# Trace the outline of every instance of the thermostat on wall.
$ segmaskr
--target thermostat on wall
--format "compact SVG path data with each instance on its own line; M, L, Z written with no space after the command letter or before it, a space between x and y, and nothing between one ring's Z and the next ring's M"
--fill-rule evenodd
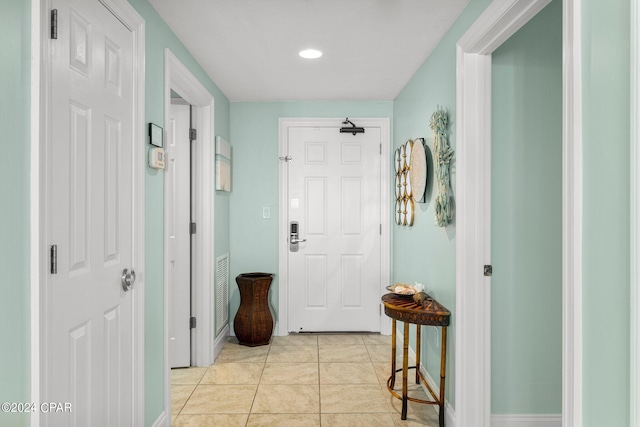
M157 169L165 169L165 152L163 148L154 147L149 150L149 167Z

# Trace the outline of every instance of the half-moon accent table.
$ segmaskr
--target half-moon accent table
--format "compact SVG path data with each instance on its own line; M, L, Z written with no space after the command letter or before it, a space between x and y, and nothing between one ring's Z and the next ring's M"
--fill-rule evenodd
M444 403L446 359L446 341L447 327L450 322L450 313L445 307L429 296L424 306L415 302L411 297L389 293L382 296L382 302L385 308L385 314L392 319L392 348L391 375L387 382L387 387L391 394L398 399L402 400L401 420L407 420L407 407L408 401L439 406L439 426L444 427ZM440 385L438 396L433 390L420 371L420 351L421 325L440 326L442 330L440 374ZM425 400L409 397L407 392L408 374L409 369L416 369L416 385L422 380L433 400ZM403 345L403 365L401 369L396 369L396 320L404 322ZM409 324L416 324L416 366L408 367ZM402 371L402 396L394 391L395 383L395 373Z

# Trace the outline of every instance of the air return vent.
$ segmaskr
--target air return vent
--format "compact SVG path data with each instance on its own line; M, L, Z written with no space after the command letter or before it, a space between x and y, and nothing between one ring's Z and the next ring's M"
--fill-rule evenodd
M216 337L228 323L229 319L229 311L228 307L229 293L229 255L228 253L216 259L216 273L215 290L216 312Z

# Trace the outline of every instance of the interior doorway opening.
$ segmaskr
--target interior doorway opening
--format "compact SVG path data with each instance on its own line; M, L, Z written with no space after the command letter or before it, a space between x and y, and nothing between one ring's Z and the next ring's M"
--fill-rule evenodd
M214 215L214 127L214 98L209 92L190 72L169 49L165 49L165 57L164 124L170 123L171 95L172 90L181 96L185 102L192 106L191 111L196 128L196 136L191 148L193 153L192 170L192 191L191 218L195 226L189 225L195 232L192 237L191 276L191 306L189 319L195 318L195 327L190 329L190 336L192 340L190 366L207 366L213 363L215 357L213 324L214 310L211 282L214 276L214 265L211 261L214 253L214 237L213 233ZM169 232L165 221L164 238L164 331L164 359L165 417L170 419L171 395L169 356L170 305L169 272ZM167 202L167 191L169 187L165 173L165 189L164 205L165 219L170 206Z

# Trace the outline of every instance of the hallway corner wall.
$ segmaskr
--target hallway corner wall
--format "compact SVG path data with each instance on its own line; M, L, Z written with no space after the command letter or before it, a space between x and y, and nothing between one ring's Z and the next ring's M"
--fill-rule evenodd
M31 13L30 2L18 0L5 0L0 7L0 26L3 30L3 36L0 40L0 138L0 218L0 287L2 294L0 301L0 324L4 326L0 347L0 402L28 402L30 398L30 240L30 91ZM1 413L0 418L0 427L15 427L28 426L29 414Z
M428 180L425 203L416 204L414 225L410 227L392 226L392 281L412 284L416 281L424 284L429 293L452 312L447 345L446 399L449 405L454 406L455 369L454 371L456 322L455 311L455 239L456 231L455 216L452 224L443 229L435 225L434 199L437 193L433 170L433 132L429 126L430 115L440 106L450 113L449 143L454 151L456 147L456 45L459 39L489 4L491 0L471 0L465 9L426 60L416 72L394 101L392 145L393 150L412 138L425 137L427 149ZM435 328L426 328L423 334L421 351L426 357L426 369L430 376L439 384L439 336ZM454 153L454 162L451 172L453 194L455 207L455 190L456 178ZM410 344L415 350L415 342L413 337Z

